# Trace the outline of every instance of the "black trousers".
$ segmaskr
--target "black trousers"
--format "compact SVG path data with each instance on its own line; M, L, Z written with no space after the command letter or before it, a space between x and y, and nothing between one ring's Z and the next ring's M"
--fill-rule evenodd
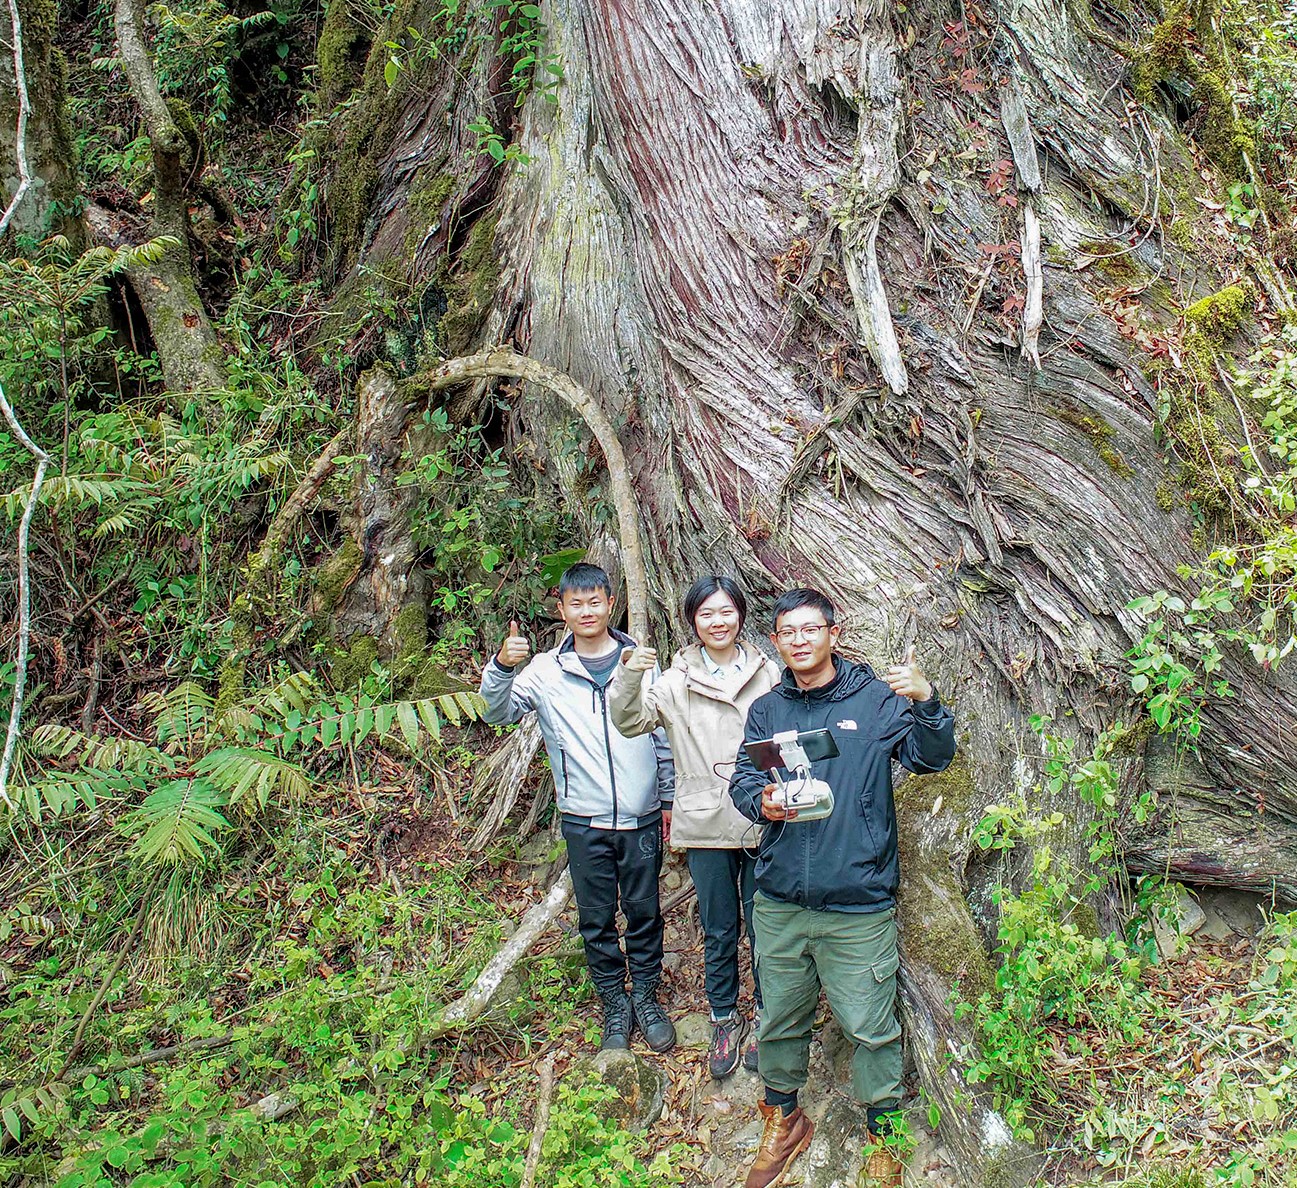
M740 992L738 953L740 922L745 926L752 962L755 1003L759 1010L762 1002L757 969L757 958L753 922L753 908L755 857L742 849L687 848L686 853L690 874L696 887L704 939L705 988L712 1015L719 1019L733 1013L737 1006Z
M658 888L663 856L661 821L632 830L598 829L564 819L562 825L588 967L597 991L624 990L628 965L633 985L655 985L660 980L663 951L663 927ZM623 955L615 918L619 903L626 920L625 951Z

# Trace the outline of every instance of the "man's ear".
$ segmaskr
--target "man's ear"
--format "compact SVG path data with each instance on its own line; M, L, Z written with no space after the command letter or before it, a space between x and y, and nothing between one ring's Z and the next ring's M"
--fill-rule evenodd
M840 624L834 623L829 629L829 638L831 644L836 643L839 637L841 630Z

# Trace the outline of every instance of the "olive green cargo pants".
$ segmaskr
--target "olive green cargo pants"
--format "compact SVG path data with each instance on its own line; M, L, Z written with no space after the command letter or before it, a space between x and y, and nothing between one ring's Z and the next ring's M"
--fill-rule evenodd
M763 1004L758 1045L759 1072L766 1087L787 1094L801 1089L807 1080L809 1049L821 985L840 1028L856 1046L852 1062L852 1090L861 1104L890 1109L900 1103L902 1065L901 1030L896 1011L898 957L895 915L892 909L866 914L816 910L768 898L756 892L754 919Z

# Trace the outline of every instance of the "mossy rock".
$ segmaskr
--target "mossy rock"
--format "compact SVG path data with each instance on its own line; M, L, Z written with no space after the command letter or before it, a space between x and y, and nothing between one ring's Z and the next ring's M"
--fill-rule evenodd
M600 1107L606 1119L629 1131L642 1133L662 1116L665 1093L665 1075L627 1049L618 1050L602 1050L594 1057L576 1062L568 1076L582 1081L596 1079L613 1089L615 1093Z

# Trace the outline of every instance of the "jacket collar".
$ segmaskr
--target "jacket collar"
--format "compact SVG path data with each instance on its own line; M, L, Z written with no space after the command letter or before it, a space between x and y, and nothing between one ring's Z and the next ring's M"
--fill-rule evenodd
M738 680L736 684L714 676L708 668L702 653L702 645L695 644L687 646L676 653L671 667L684 673L688 686L704 693L715 694L725 700L732 700L770 661L751 644L740 640L739 646L743 651L745 658L744 666L738 675Z
M834 677L826 684L807 690L800 689L791 669L785 668L778 689L784 697L824 701L836 701L852 695L871 680L875 679L875 675L869 665L852 663L835 652L832 657L835 671Z
M555 650L556 662L564 671L587 680L591 679L575 648L573 634L568 631ZM614 628L609 628L609 635L620 645L619 649L636 646L636 641L628 635Z

